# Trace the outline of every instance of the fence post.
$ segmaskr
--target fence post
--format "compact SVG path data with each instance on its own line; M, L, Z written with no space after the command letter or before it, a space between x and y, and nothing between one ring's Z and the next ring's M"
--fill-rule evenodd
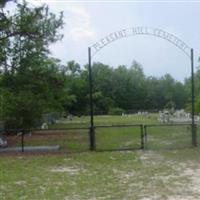
M21 151L24 152L24 130L22 130L21 135Z
M95 127L93 126L91 126L89 130L90 140L90 150L93 150L91 151L96 150L95 134Z
M144 125L144 142L145 150L147 147L147 127L148 126Z
M141 133L141 149L144 149L144 138L143 125L140 125Z

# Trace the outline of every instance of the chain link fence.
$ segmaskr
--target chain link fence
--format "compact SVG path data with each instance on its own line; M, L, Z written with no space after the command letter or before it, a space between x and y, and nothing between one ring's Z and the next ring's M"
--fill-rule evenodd
M192 147L192 145L191 124L153 124L149 125L145 125L144 128L145 148L146 149L174 149L187 148Z
M97 151L131 150L138 149L154 150L165 149L179 149L192 147L191 124L149 124L145 125L139 124L113 125L95 126L95 146ZM86 127L76 128L70 127L72 128L56 129L49 129L41 130L43 129L25 130L7 130L3 137L7 143L6 147L1 147L0 152L67 152L82 152L89 151L90 147L90 133L89 135L90 128ZM200 144L200 125L197 123L197 144Z
M102 126L97 126L95 127L96 141L96 150L104 151L105 150L128 150L139 149L143 149L144 145L143 125L139 124L135 124L133 125L122 125Z

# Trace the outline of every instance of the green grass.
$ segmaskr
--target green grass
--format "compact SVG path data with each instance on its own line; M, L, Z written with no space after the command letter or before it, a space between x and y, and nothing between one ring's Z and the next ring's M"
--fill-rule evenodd
M146 150L122 151L110 151L88 152L88 131L70 131L60 135L60 137L50 136L46 139L46 137L36 137L32 136L25 138L26 145L59 144L65 153L54 155L31 155L21 154L16 156L0 155L0 199L5 200L41 200L45 199L50 200L110 200L114 199L119 200L133 200L180 199L184 200L193 199L199 199L200 193L199 183L200 169L200 147L195 148L191 148L191 137L190 128L184 127L154 127L148 128L148 133L147 137L148 145ZM139 127L128 127L124 128L96 128L96 144L98 150L125 148L140 148L140 131ZM117 116L99 116L94 119L97 125L122 124L158 123L154 114L151 118L145 118L133 116L124 118ZM76 118L71 122L54 125L54 127L75 127L79 126L80 118ZM85 126L89 119L88 117L84 117L81 126ZM78 152L82 151L82 153L67 153L70 152Z
M1 157L0 160L1 173L0 180L1 185L0 190L0 195L2 200L11 200L22 199L33 200L44 199L55 200L70 199L74 200L83 199L133 199L133 200L149 198L150 199L166 199L178 196L185 200L189 197L197 197L199 192L192 189L193 181L190 175L185 173L189 169L194 177L197 165L198 167L200 148L195 149L189 149L174 151L160 151L156 152L148 151L104 152L94 153L88 152L88 153L51 156L33 156Z
M148 116L150 117L146 117L139 115L135 115L124 117L116 115L110 115L94 116L94 124L98 126L99 125L109 125L128 124L142 124L140 123L147 124L155 123L159 122L157 120L158 115L156 114L152 114ZM80 127L89 127L90 125L90 117L88 116L83 116L81 117L74 117L72 121L66 120L64 118L63 123L61 123L55 124L50 126L50 128L61 128Z
M141 148L141 132L140 127L120 127L116 128L96 128L95 132L96 134L96 146L97 150L101 150L108 149L106 150L112 149L116 149L137 148L137 149Z
M170 126L152 127L148 127L147 132L147 147L150 149L173 149L186 148L191 147L192 143L191 138L191 126L189 125L183 125L179 126Z

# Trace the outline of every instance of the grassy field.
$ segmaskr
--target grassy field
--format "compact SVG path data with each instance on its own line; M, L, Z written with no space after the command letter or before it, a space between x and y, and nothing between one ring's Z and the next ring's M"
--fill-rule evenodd
M78 138L80 133L72 132L68 133L68 143L61 137L60 145L66 146L74 153L46 154L33 155L27 154L8 155L4 154L0 154L0 199L5 200L20 200L24 199L31 200L80 200L84 199L95 200L110 199L125 200L194 200L199 199L200 193L200 147L192 148L191 143L190 127L164 127L149 127L147 141L148 141L146 150L122 151L106 151L88 152L88 145L88 136L87 132L81 134L87 135L87 138ZM101 128L96 130L96 135L97 149L101 150L131 147L140 147L140 136L138 128L129 128L110 128L112 129ZM112 124L124 124L157 123L155 114L149 118L145 118L133 116L122 118L118 116L103 116L95 118L95 122L99 125ZM86 126L89 120L86 116L84 119L76 118L71 122L65 121L61 124L54 125L54 127L76 127L78 125ZM30 145L36 145L45 143L41 140L44 136L37 140L27 139ZM52 144L58 144L57 138L51 138ZM82 150L82 153L78 153L77 149ZM73 138L72 136L78 134L78 136Z
M137 115L123 116L118 116L116 115L112 116L106 115L98 116L94 116L94 124L97 125L109 125L128 124L141 124L141 123L145 124L158 123L157 119L158 117L158 115L156 114L152 114L147 117L141 115ZM90 118L87 116L84 116L80 117L73 117L73 120L71 121L65 119L61 120L60 119L60 123L52 125L51 128L61 128L78 127L76 126L83 127L88 127L90 124Z

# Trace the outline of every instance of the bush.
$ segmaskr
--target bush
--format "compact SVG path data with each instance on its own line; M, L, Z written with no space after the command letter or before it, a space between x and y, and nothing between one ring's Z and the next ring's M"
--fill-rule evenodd
M111 115L121 115L124 111L124 109L116 107L114 108L110 108L108 114Z

